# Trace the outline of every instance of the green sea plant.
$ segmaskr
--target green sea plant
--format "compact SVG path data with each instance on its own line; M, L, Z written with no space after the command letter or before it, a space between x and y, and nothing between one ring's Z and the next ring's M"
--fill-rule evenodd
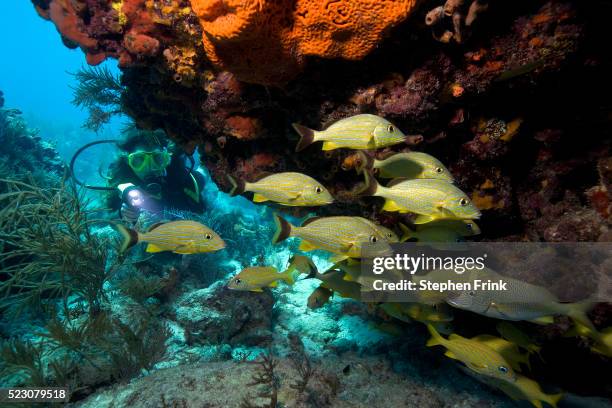
M29 307L45 309L57 299L61 299L65 312L69 311L69 298L83 302L91 317L97 313L105 296L103 287L121 264L122 258L110 259L110 251L115 243L107 236L93 233L94 220L90 220L86 204L74 184L64 181L57 184L41 187L32 180L28 182L0 178L0 310L9 310L18 313Z
M46 339L50 349L55 353L62 353L70 355L73 362L80 367L88 365L95 369L98 378L105 380L125 380L140 374L142 370L150 370L164 356L166 348L165 344L170 335L167 327L152 317L147 318L128 324L110 316L107 312L101 312L96 317L79 321L54 318L48 324L45 331L38 334Z
M115 75L106 67L84 67L72 74L75 78L77 83L73 88L73 104L88 111L88 118L83 126L87 129L97 132L115 116L122 113L121 106L121 102L122 94L124 90L119 78Z
M43 357L44 350L41 344L15 339L5 340L0 347L0 356L1 360L0 367L0 378L6 379L12 376L21 384L32 386L42 386L46 385L45 381Z
M137 303L144 306L148 299L157 295L163 290L166 284L163 279L157 276L147 276L136 270L133 273L120 280L117 285L119 290L125 295L129 297Z

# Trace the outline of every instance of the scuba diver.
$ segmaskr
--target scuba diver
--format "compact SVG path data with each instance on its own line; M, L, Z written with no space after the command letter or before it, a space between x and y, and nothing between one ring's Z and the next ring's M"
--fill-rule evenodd
M122 140L103 140L90 143L80 148L73 157L70 165L73 176L78 184L90 189L108 191L107 204L111 210L118 210L121 218L130 223L136 222L142 210L158 214L165 209L174 209L202 213L205 207L202 195L204 180L203 174L193 170L195 163L191 156L186 156L172 143L167 140L162 131L144 131L132 128L124 132L126 137ZM114 143L122 152L110 166L106 175L101 175L108 181L108 186L95 186L84 184L74 176L74 163L82 151L94 145L104 143ZM185 160L185 156L190 160L190 167Z

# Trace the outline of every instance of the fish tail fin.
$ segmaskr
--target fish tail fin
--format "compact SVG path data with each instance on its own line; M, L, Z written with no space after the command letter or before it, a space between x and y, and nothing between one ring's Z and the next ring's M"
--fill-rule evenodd
M587 299L582 301L573 303L567 305L567 314L574 322L583 326L587 328L590 334L590 337L597 341L601 340L601 334L597 330L587 315L587 312L593 308L594 303L591 299Z
M245 182L242 180L237 180L230 175L228 173L227 178L228 180L232 186L230 193L229 191L230 196L235 196L241 194L245 192Z
M283 218L277 214L274 214L274 218L276 227L276 231L273 237L272 242L274 244L281 242L290 237L292 228L291 224Z
M362 173L365 169L371 169L373 165L374 161L374 158L366 154L362 151L358 151L357 154L358 160L355 168L358 174Z
M298 269L293 269L289 268L282 274L284 275L282 279L289 285L293 285L294 284L301 273Z
M402 237L400 238L400 242L404 242L408 240L413 237L413 231L404 224L403 223L399 223L400 228L402 232Z
M375 196L380 186L378 182L375 178L371 170L368 169L363 172L364 175L365 187L361 190L357 193L361 196Z
M290 259L290 263L286 271L298 271L298 276L301 274L305 274L307 275L304 279L314 278L318 276L318 270L316 266L312 260L308 257L301 255L295 255ZM304 265L306 268L300 268L300 265Z
M292 126L300 136L300 139L296 147L295 151L298 152L304 149L310 145L315 141L315 131L309 128L299 124L293 122Z
M122 253L133 246L137 244L139 240L139 235L137 231L129 228L121 224L116 224L116 227L122 236L123 240L120 250Z
M546 400L547 403L556 408L559 401L563 398L564 394L562 393L557 394L549 395Z
M436 330L431 324L427 324L427 328L432 337L427 341L426 346L430 347L438 345L443 345L444 341L444 339Z

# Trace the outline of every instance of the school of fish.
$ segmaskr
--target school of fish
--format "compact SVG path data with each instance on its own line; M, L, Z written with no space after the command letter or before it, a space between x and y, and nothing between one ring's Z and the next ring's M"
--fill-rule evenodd
M308 218L298 226L275 213L276 232L272 239L273 245L293 237L300 240L299 251L323 250L329 253L333 266L320 273L310 258L302 255L293 255L284 271L265 265L247 267L229 280L227 287L233 290L258 292L277 287L280 281L292 286L298 279L315 279L321 282L308 298L307 305L311 310L323 307L335 296L360 300L362 287L371 279L362 275L360 259L364 243L369 243L379 256L389 253L390 245L398 242L439 243L457 242L479 234L480 230L475 221L482 215L466 194L456 186L452 174L438 159L426 153L413 151L387 154L380 160L371 153L375 150L404 143L411 138L386 119L372 114L361 114L341 119L324 130L317 131L296 123L292 125L300 138L295 150L299 152L318 142L322 142L322 151L345 148L358 150L356 172L363 175L365 184L358 195L384 198L383 211L413 214L413 226L400 224L393 230L362 217L347 215ZM544 394L538 383L519 373L530 368L530 355L540 355L540 346L513 323L520 321L544 322L556 315L567 315L575 321L575 327L567 335L588 337L594 342L593 351L610 357L612 353L612 328L598 334L586 314L590 303L569 304L561 303L545 288L511 278L509 294L467 291L449 294L432 291L420 291L412 303L383 302L369 305L374 312L386 318L406 323L419 322L425 325L431 336L426 346L443 346L447 357L461 362L467 372L516 399L524 399L541 408L543 401L555 407L563 394ZM265 175L254 181L239 180L227 175L231 187L230 195L251 194L255 203L269 202L283 206L317 207L333 204L335 198L323 184L307 175L295 171ZM147 232L139 232L121 225L116 226L124 238L122 251L140 242L147 242L146 252L169 251L184 255L217 251L225 248L225 242L211 229L197 221L175 221L153 225ZM460 309L500 320L496 328L501 337L485 334L469 338L453 333L453 309ZM417 283L423 279L442 282L450 279L468 281L476 276L476 271L460 275L444 270L433 270L422 276L413 276L412 280ZM499 278L493 270L477 271L480 278ZM384 323L384 331L393 332L392 324ZM383 186L378 179L392 179Z

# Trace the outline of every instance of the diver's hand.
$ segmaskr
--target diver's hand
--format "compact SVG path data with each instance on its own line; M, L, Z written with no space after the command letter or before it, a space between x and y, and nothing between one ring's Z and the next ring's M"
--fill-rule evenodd
M134 223L138 220L140 213L140 209L136 207L128 206L127 204L123 203L121 207L120 212L121 218L125 221L130 223Z

